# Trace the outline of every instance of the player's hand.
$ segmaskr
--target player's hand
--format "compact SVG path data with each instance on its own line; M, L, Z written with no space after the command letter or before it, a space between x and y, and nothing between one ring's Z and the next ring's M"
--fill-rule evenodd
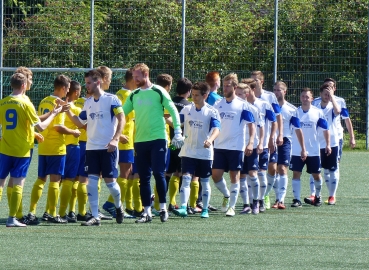
M44 137L39 133L35 132L34 135L34 136L38 143L40 143L44 142Z
M171 144L175 146L177 148L175 149L180 149L184 144L184 139L186 139L182 136L182 132L181 128L177 128L174 130L174 134L175 134L171 142Z
M118 144L118 140L114 140L114 139L110 141L105 147L107 148L107 152L112 152L116 151Z
M272 137L270 137L268 144L269 153L274 153L276 149L276 146L274 141Z
M75 132L72 134L75 138L78 138L81 134L81 132L77 129L73 131Z
M55 115L61 112L62 111L62 107L57 101L57 103L54 107L52 111L52 114L56 114Z
M356 146L356 143L355 138L350 138L350 146L353 150Z
M259 145L257 147L257 153L258 155L262 153L264 149L263 148L263 143L259 143Z
M283 143L283 134L279 133L279 135L277 137L276 142L277 146L281 146Z
M325 151L325 152L328 157L331 153L331 147L330 146L326 146Z
M212 141L208 139L204 141L204 148L210 148L211 144L212 146Z
M305 161L307 157L307 153L305 149L301 151L301 160L304 161Z
M129 142L129 137L125 135L120 135L120 138L119 139L120 143L125 144Z
M253 150L253 143L249 143L246 148L245 150L245 154L246 156L250 156L252 154Z

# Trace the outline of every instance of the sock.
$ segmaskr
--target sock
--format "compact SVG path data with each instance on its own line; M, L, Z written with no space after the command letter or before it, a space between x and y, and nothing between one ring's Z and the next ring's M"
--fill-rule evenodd
M68 205L72 195L72 188L74 183L72 181L64 179L62 182L60 194L60 200L59 211L59 215L62 217L66 215L66 211L68 207Z
M126 209L133 210L133 200L132 202L133 196L133 185L134 181L132 179L128 179L130 180L127 180L127 188L125 200Z
M9 207L9 216L11 217L15 217L19 207L20 201L21 203L22 197L23 187L18 185L16 185L12 188L12 192Z
M83 216L86 214L86 206L88 198L87 189L87 184L85 183L79 183L77 191L78 207L78 213Z
M249 188L251 188L252 198L254 200L258 200L259 196L259 181L257 177L252 177L248 176L248 180L247 178L249 184ZM251 195L250 197L250 202L251 200Z
M336 196L336 192L338 187L340 177L339 164L338 162L336 171L334 171L334 177L331 179L335 179L336 183L331 185L332 189L333 191L334 189L333 195L331 195L335 197Z
M266 193L267 183L267 179L266 172L264 171L260 171L262 172L258 172L259 186L259 200L263 200Z
M128 180L125 178L118 177L117 180L117 182L120 188L121 198L122 205L125 201L126 195L128 183Z
M187 207L188 200L190 196L190 195L191 175L183 175L182 178L182 185L180 189L180 195L181 207Z
M164 211L168 210L166 208L166 203L160 203L160 210L166 210Z
M276 174L275 179L273 186L273 191L274 189L276 199L278 199L279 190L279 186L280 176L279 174Z
M46 197L46 201L45 208L44 212L49 213L50 212L49 209L49 197L47 193Z
M339 179L335 177L340 174L337 174L337 170L333 172L330 172L330 183L329 196L333 196L335 197L338 185Z
M321 196L322 180L320 177L319 180L314 180L315 189L316 191L316 195L317 197Z
M201 182L197 182L199 183L198 193L197 197L197 201L200 202L202 201L202 187ZM191 199L191 194L190 197Z
M248 187L247 182L247 178L246 177L244 178L240 178L240 195L243 201L243 204L249 204Z
M6 190L7 192L7 196L8 204L10 207L11 202L11 198L12 192L13 187L9 187L9 185Z
M166 192L168 192L170 180L171 178L171 176L166 175L165 177L167 189Z
M234 210L237 201L240 188L240 183L238 182L236 183L231 183L230 190L230 197L229 206L233 208Z
M180 178L177 176L173 176L170 178L169 185L169 203L174 206L175 204L176 206L176 196L178 192L179 188L179 184Z
M69 212L74 212L75 214L76 210L77 194L78 184L79 186L79 181L73 181L72 192L71 197L69 203Z
M2 199L3 190L3 187L0 187L0 203Z
M34 184L31 193L30 205L29 212L36 214L36 210L37 204L42 194L43 189L45 184L45 182L39 179L37 179Z
M292 187L293 191L294 199L296 199L300 201L302 200L300 198L301 194L300 196L301 190L301 183L300 179L292 179Z
M145 206L144 209L144 213L148 215L148 216L152 216L151 210L151 206Z
M101 190L101 178L99 178L98 181L98 196L100 196Z
M134 210L137 212L141 212L143 208L140 192L140 180L137 178L132 180L134 181L132 191L133 192L133 196Z
M158 194L156 185L154 185L154 196L155 194L154 201L154 210L155 208L158 212L160 209L159 196Z
M114 203L114 199L110 193L107 200L107 202Z
M279 202L284 202L287 190L288 182L288 175L281 175L279 176L278 191L279 189L277 200L281 201Z
M18 210L16 214L16 218L17 218L19 219L23 217L23 197L22 195L21 201L19 205Z
M95 175L89 175L88 178L87 190L88 192L88 199L93 217L98 218L98 210L99 198L98 187L99 177Z
M198 181L193 181L191 182L190 195L190 207L196 208L196 203L198 199L199 190L200 186Z
M211 196L211 192L210 179L208 178L200 178L201 183L202 187L202 195L203 209L207 209L209 205Z
M223 195L224 197L229 198L230 196L230 191L228 189L224 178L223 178L218 182L213 184L215 184L215 185L218 189Z
M55 217L56 215L56 208L58 203L59 195L59 190L60 184L57 182L51 182L49 183L48 192L49 212L48 212L51 216ZM69 202L70 197L69 197L67 202Z
M122 206L121 196L121 192L119 184L115 181L114 182L108 183L106 185L108 188L114 200L115 207L118 208Z
M268 196L273 187L274 183L275 183L276 175L273 176L269 174L268 173L266 177L267 179L267 187L265 192L265 196Z
M324 181L327 187L328 192L328 194L331 189L331 182L330 173L329 169L324 169L323 178L324 176Z
M310 194L312 195L315 195L316 191L315 188L314 179L312 175L311 174L309 179L310 183L310 192L311 190Z
M251 181L249 175L246 175L246 182L248 193L248 201L251 202L253 201L253 196L251 186Z

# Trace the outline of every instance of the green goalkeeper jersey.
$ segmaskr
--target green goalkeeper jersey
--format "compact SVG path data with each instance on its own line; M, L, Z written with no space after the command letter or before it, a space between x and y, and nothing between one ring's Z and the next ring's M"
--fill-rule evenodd
M123 106L124 113L127 115L133 110L135 111L135 127L136 131L134 141L139 142L151 141L159 139L165 139L167 138L165 126L164 111L165 107L171 116L173 121L174 129L180 128L180 124L179 115L175 106L166 90L158 85L153 84L150 89L137 89L130 94Z

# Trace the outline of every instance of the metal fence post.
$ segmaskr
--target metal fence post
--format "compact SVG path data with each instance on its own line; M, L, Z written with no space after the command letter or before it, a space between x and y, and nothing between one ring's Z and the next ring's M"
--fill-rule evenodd
M368 31L368 35L367 52L367 85L366 89L367 93L367 104L366 108L367 114L366 121L367 119L366 128L366 150L368 150L369 144L368 138L369 136L369 33ZM368 30L369 28L369 20L368 22ZM369 10L368 12L368 18L369 16ZM369 8L369 3L368 6Z
M0 32L1 30L0 37L0 69L3 67L3 35L4 11L3 13L4 7L4 0L0 0ZM3 97L3 72L4 71L0 70L0 98L1 100Z
M278 0L275 0L275 7L274 26L274 58L273 77L273 85L277 80L277 72L278 54Z
M93 69L94 65L93 60L94 62L94 0L91 0L90 15L91 16L90 21L90 68Z
M184 78L185 62L185 31L186 25L185 21L186 9L186 0L182 0L182 36L181 53L181 78Z

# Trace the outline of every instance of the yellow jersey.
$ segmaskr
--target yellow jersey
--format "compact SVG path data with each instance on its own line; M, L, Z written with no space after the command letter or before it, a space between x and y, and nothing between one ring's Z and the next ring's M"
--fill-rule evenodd
M17 157L30 157L30 151L31 147L30 142L31 135L35 125L41 122L35 111L33 104L28 101L23 95L10 95L0 101L0 125L2 125L2 140L0 146L0 153L10 156Z
M74 101L74 105L82 110L86 99L85 97L82 97L78 98L78 99ZM79 142L80 141L86 142L87 140L87 136L86 129L82 128L80 129L79 129L81 133L79 138ZM76 115L79 116L79 114Z
M56 126L64 126L65 117L65 113L59 113L53 120L49 126L41 133L44 138L44 142L41 144L39 144L39 155L45 155L49 156L58 155L66 155L65 135L58 132L55 129ZM42 115L48 112L53 110L56 104L56 100L59 99L58 97L51 95L42 100L39 105L38 110L38 115Z
M134 111L125 116L126 123L123 131L122 134L128 137L128 143L123 144L119 142L119 150L130 150L134 148L134 144L133 146L134 140ZM123 88L116 93L116 95L122 103L122 105L124 104L128 96L130 95L131 91Z
M79 139L77 136L77 138L72 135L65 135L65 145L79 145ZM66 116L65 119L65 124L64 122L65 127L74 130L79 128L71 121L69 117ZM75 106L73 102L70 102L70 111L74 114L78 116L80 113L82 109L76 106Z
M167 143L168 141L168 146L170 146L170 140L171 142L170 137L170 126L167 124L165 124L166 135ZM169 111L165 109L164 110L164 115L169 114Z

